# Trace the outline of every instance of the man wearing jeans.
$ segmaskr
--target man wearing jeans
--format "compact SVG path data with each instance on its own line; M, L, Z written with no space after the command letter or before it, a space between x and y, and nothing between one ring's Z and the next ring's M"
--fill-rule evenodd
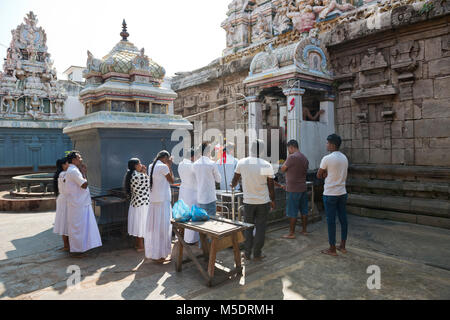
M287 193L287 203L286 212L290 222L289 234L282 237L286 239L295 239L295 229L299 212L300 211L302 222L302 228L301 235L307 235L307 225L308 203L308 199L306 181L307 173L309 162L305 156L299 150L299 146L297 140L290 140L287 144L289 155L286 161L280 170L286 173L286 186L282 186Z
M207 143L203 143L199 149L199 153L202 152L200 157L193 165L193 170L197 183L197 200L198 206L206 211L211 216L216 216L216 203L217 199L216 192L216 188L215 184L221 182L221 176L215 163L210 157L211 151L211 146Z
M270 208L275 209L274 174L273 169L270 163L258 157L264 149L264 141L260 140L256 140L252 144L249 157L239 160L235 172L231 186L235 187L241 177L244 196L244 218L246 223L251 223L255 225L256 233L254 237L252 228L244 230L245 241L244 246L245 247L244 256L245 260L250 260L252 252L255 261L259 261L266 257L262 253L262 249L264 245L266 225L267 218Z
M322 159L317 176L320 179L325 179L323 198L327 219L328 228L329 248L321 251L322 253L334 256L337 256L336 249L344 253L348 252L345 249L348 227L346 209L347 194L345 185L347 176L348 164L347 157L339 151L342 140L338 135L333 134L327 137L327 150L332 152ZM337 214L341 227L341 242L340 247L336 248L336 216Z

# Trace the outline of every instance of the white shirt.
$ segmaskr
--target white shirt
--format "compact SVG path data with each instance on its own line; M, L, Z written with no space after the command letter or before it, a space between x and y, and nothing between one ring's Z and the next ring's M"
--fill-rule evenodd
M63 171L59 174L58 179L58 191L60 195L64 195L64 197L66 193L65 188L65 177L67 172L65 171Z
M91 205L91 199L89 189L84 189L80 187L88 181L83 177L79 169L74 165L70 164L65 176L66 181L64 191L67 197L67 200L70 205L78 207L82 207L86 206Z
M267 178L274 178L274 173L273 168L270 163L261 158L250 157L239 160L235 172L241 175L242 179L242 185L244 194L244 198L243 202L247 204L265 204L271 201L267 182Z
M159 160L158 160L155 165L152 176L153 182L150 193L150 203L158 203L166 201L171 201L171 192L170 185L166 177L170 172L169 167L165 164ZM148 175L150 176L153 164L150 164L148 168Z
M342 152L336 151L328 155L323 158L320 165L320 169L327 170L327 176L325 180L324 191L323 195L330 196L340 196L346 194L346 187L345 187L347 175L348 165L348 159Z
M187 159L183 159L183 160L178 166L178 171L181 181L181 186L187 189L192 190L196 190L197 188L197 183L195 175L193 169L193 162Z
M208 204L217 201L215 183L220 183L221 177L217 165L210 158L203 156L194 163L193 167L194 172L197 182L197 202L200 204Z
M231 189L230 185L232 181L234 174L234 172L238 162L239 161L230 154L226 153L226 163L224 164L222 163L222 159L219 159L216 163L218 167L219 172L221 176L220 189L223 190L227 190L231 191ZM239 189L239 185L238 184L235 189Z

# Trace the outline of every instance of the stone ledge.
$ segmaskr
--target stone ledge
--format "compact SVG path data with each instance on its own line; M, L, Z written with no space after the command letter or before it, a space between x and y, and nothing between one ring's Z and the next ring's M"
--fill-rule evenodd
M385 210L380 210L368 208L351 206L347 206L348 213L359 216L388 220L417 224L430 226L448 229L450 229L450 219L444 218L419 215L402 212L398 212Z
M370 208L384 210L389 210L401 212L408 212L437 217L450 218L450 201L442 200L424 199L420 199L408 197L398 197L381 195L349 193L348 200L348 204L365 208Z

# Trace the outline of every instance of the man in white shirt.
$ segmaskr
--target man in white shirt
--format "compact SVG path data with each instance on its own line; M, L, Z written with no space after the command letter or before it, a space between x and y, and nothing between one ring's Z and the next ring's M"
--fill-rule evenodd
M193 169L193 164L195 160L195 152L194 148L189 150L190 156L190 160L185 158L178 166L178 172L181 182L179 193L179 199L184 201L185 204L191 209L192 206L197 204L197 183ZM199 241L199 236L198 232L187 229L185 230L184 239L186 243L193 244Z
M264 245L266 225L267 218L270 208L275 209L274 173L272 165L263 159L258 157L264 149L264 141L257 140L252 143L250 157L239 160L237 165L232 183L232 187L236 186L240 178L242 178L242 185L244 196L244 219L246 223L251 223L255 225L256 233L254 237L252 228L244 231L245 241L244 248L245 246L244 258L250 261L252 252L255 261L260 261L265 257L261 252Z
M205 209L209 216L216 216L216 202L217 200L215 183L220 183L221 177L217 165L210 159L211 147L209 143L202 143L199 152L201 152L201 156L193 165L193 169L197 183L197 202L199 207Z
M322 159L317 176L320 179L325 179L324 191L323 196L324 205L327 217L328 233L330 248L321 251L322 253L334 256L337 256L336 249L338 250L343 253L347 252L345 248L347 237L348 228L346 208L347 195L346 186L346 182L348 167L348 160L346 156L339 151L342 141L338 135L334 134L327 137L327 150L332 152ZM341 227L341 242L340 247L336 248L336 224L335 220L337 214Z
M69 163L69 167L65 176L65 186L67 201L67 208L68 230L70 248L70 252L74 252L81 253L102 245L101 239L99 231L92 207L90 192L88 187L88 183L85 177L86 173L82 174L78 168L85 168L82 162L83 160L79 152L73 150L67 157Z
M220 189L223 190L230 191L230 185L233 178L234 174L238 161L233 155L234 153L234 143L227 143L219 160L216 162L221 176ZM240 189L239 184L236 187L236 189Z

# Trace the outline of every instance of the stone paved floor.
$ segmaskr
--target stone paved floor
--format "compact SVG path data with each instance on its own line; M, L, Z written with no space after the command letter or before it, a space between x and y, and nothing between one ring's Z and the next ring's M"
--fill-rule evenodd
M285 224L271 225L266 237L265 253L267 257L263 263L246 263L244 277L226 282L213 288L207 288L192 262L185 262L182 273L175 273L173 263L159 265L143 259L143 255L127 248L126 241L121 242L121 250L111 250L112 243L106 243L103 248L91 252L83 259L74 258L57 250L61 245L61 239L52 233L54 212L34 214L0 213L0 299L450 299L450 230L358 217L349 215L349 253L335 258L318 253L327 246L326 225L324 220L310 226L311 233L306 237L298 236L296 240L285 240L280 238L286 231ZM378 265L381 269L381 290L368 290L366 284L369 275L365 272L369 265ZM70 265L79 265L82 273L81 288L67 288L66 281L69 275L65 272ZM217 257L226 267L232 267L232 251L224 250Z

